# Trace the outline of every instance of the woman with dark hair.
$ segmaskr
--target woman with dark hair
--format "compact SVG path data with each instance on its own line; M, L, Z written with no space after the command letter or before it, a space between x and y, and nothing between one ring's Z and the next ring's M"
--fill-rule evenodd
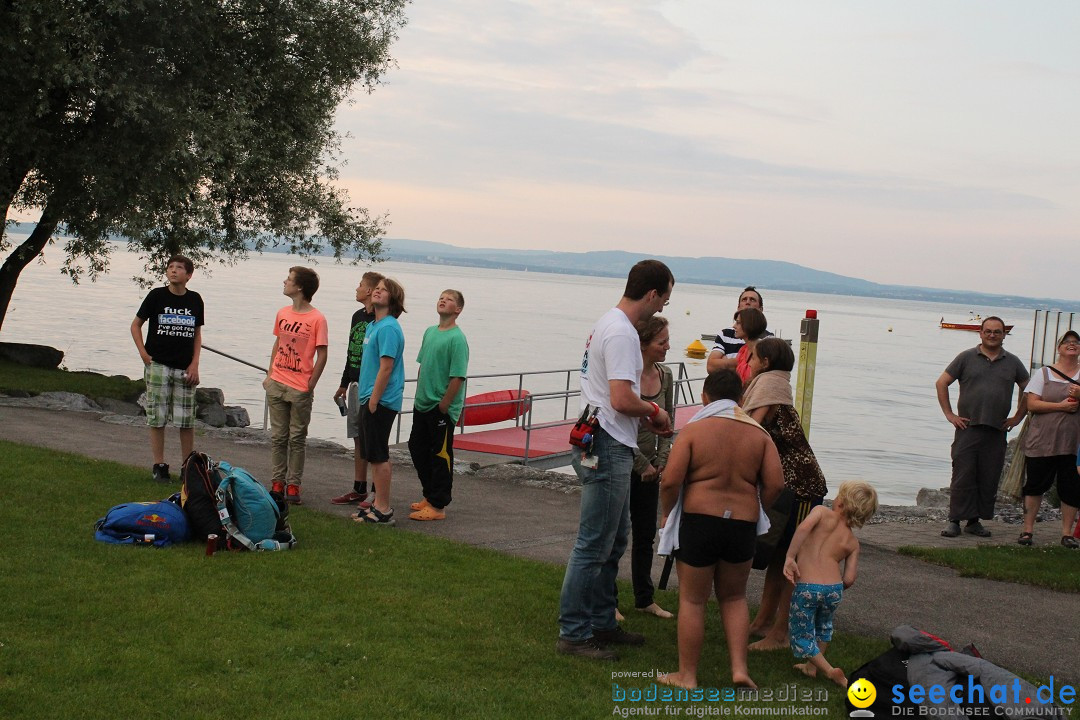
M1025 391L1027 398L1027 410L1032 413L1022 445L1026 458L1027 480L1022 489L1024 500L1024 528L1017 541L1021 545L1032 546L1034 525L1042 497L1056 482L1061 503L1062 536L1060 541L1063 546L1072 549L1080 548L1080 542L1071 534L1080 501L1080 480L1076 458L1080 434L1080 334L1070 329L1059 340L1057 361L1032 374Z
M631 568L636 610L663 618L672 618L673 614L654 602L654 588L651 576L654 538L656 534L659 491L659 484L671 447L671 438L657 435L643 425L638 433L638 445L639 453L635 454L630 486L631 552ZM643 369L640 379L640 392L643 400L658 403L674 420L675 414L675 397L672 370L662 364L670 347L668 320L660 315L655 315L637 324L643 359Z
M748 364L748 358L758 340L764 337L767 331L767 323L766 318L762 312L755 308L743 308L734 314L734 329L736 338L744 340L744 345L740 348L736 358L736 371L744 385L750 381L752 374Z
M762 599L758 614L750 627L750 633L764 635L763 639L750 645L750 650L768 650L788 647L788 608L793 587L783 576L785 556L795 530L812 509L822 503L827 490L824 476L803 431L798 414L793 405L790 377L794 364L794 355L786 341L776 338L765 338L756 343L747 362L753 376L746 388L740 406L769 433L779 453L784 476L784 491L768 515L777 526L760 539L754 565L758 569L767 567Z

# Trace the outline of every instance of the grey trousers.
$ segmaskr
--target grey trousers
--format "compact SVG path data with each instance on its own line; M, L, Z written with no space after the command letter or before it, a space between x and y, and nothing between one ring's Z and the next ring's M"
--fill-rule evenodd
M952 447L952 471L949 519L956 522L979 519L992 520L996 495L1003 468L1006 448L1006 431L986 425L975 425L963 430L956 430Z

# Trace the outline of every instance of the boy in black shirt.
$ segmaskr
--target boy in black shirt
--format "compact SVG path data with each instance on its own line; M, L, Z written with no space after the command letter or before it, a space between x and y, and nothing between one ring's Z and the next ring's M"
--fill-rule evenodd
M331 500L332 504L345 505L369 501L367 476L368 462L363 458L360 450L359 423L359 405L356 395L367 325L376 319L371 304L371 295L374 288L385 278L382 274L372 271L364 273L356 289L355 300L363 305L353 314L350 324L349 337L346 353L346 361L339 388L334 395L335 400L342 399L347 402L347 437L354 439L354 478L353 489Z
M194 449L195 387L199 382L198 368L202 344L201 327L204 323L203 301L199 294L186 288L194 270L192 260L180 255L169 258L165 273L168 285L154 289L146 296L131 325L132 336L145 367L147 421L154 463L152 470L154 480L164 483L170 482L169 466L165 462L165 425L170 420L179 429L182 457L186 458ZM145 345L142 336L142 326L149 319L149 324Z

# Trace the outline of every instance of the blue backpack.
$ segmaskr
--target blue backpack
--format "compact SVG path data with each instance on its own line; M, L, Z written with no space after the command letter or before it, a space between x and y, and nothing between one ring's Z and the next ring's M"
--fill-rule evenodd
M232 547L238 546L250 550L284 550L294 548L296 541L287 522L288 509L283 499L277 499L244 469L231 466L228 462L219 461L217 467L223 477L216 491L218 515Z
M178 504L178 494L167 500L156 502L125 503L113 507L95 523L95 539L106 543L121 544L152 545L159 548L186 541L189 535L187 519L183 511Z

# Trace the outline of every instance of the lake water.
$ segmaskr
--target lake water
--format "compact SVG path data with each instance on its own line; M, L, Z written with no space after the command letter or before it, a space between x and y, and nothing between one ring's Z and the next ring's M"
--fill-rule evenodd
M769 291L767 278L748 278L762 289L770 328L795 341L797 355L799 324L807 309L818 310L820 330L810 439L833 491L844 479L865 478L876 486L884 503L912 504L919 488L948 486L951 431L935 400L934 382L956 353L977 343L976 333L939 330L938 318L966 320L972 307L947 304ZM471 343L471 375L578 368L587 334L597 318L619 300L624 280L388 262L377 269L404 284L408 312L400 318L406 337L406 377L416 377L415 358L424 329L438 321L434 305L441 291L450 287L463 291L467 305L459 320ZM31 264L22 274L0 340L47 344L65 351L65 367L141 378L141 363L128 329L145 292L129 280L141 267L135 255L116 251L110 274L97 282L74 286L58 272L62 251L49 247L45 265ZM268 253L236 266L197 270L189 286L204 296L207 312L203 343L262 366L268 363L275 311L288 302L280 292L289 267L310 262ZM331 399L343 366L346 328L356 305L353 292L365 268L321 260L316 267L322 283L313 303L327 316L330 330L329 363L317 392L310 435L344 442L344 423ZM686 360L681 350L701 334L728 326L740 289L677 283L665 314L671 322L672 349L668 360L685 360L690 378L705 375L704 360ZM227 404L245 406L257 426L263 415L262 373L204 350L200 371L203 385L223 388ZM999 315L1016 325L1005 346L1026 362L1031 352L1034 312L979 306L978 313ZM472 380L468 393L516 387L516 377ZM564 389L566 375L528 381L525 388L538 393ZM536 404L539 415L562 413L562 403Z

